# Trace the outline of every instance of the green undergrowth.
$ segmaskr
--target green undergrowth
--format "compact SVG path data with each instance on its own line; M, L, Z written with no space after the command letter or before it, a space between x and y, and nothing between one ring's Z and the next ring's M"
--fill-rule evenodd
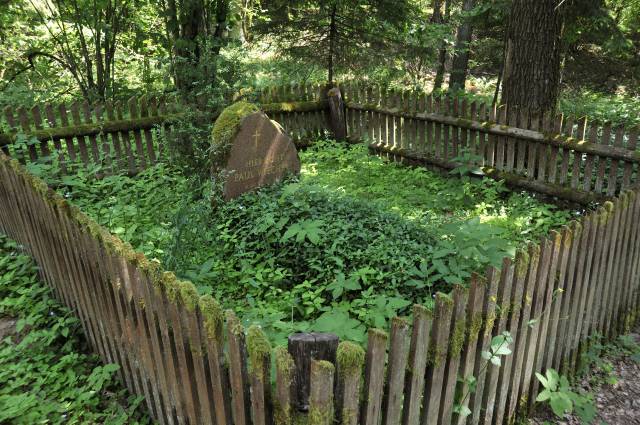
M345 340L364 341L366 326L386 328L388 321L397 314L409 314L413 302L431 306L436 292L448 292L454 284L467 284L473 272L481 272L489 265L500 266L504 256L513 256L517 247L540 238L553 228L567 223L572 214L543 203L526 194L509 192L498 182L443 176L422 169L403 167L369 155L365 146L347 147L331 142L322 142L302 153L303 175L211 208L208 185L183 176L178 170L160 164L133 178L115 175L99 181L89 173L75 175L58 190L88 214L147 255L158 259L166 269L175 270L178 276L193 281L200 293L212 294L227 308L233 308L247 324L260 323L274 343L282 342L290 332L316 330L336 333Z
M89 351L78 321L69 310L52 298L51 290L39 281L35 264L29 257L20 253L15 243L0 234L0 320L17 320L15 328L17 332L5 337L0 343L0 423L7 424L126 424L151 423L139 407L142 398L128 397L115 377L118 365L101 365L97 356L85 354Z

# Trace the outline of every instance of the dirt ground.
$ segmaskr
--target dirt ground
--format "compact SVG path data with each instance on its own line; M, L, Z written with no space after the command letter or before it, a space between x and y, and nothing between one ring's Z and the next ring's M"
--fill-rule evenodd
M581 389L593 393L597 411L597 416L592 424L623 425L640 425L640 362L633 359L628 355L621 355L615 358L609 357L604 357L613 367L611 371L593 370L581 379L579 384ZM529 425L540 425L545 423L568 425L581 424L580 419L573 415L568 415L562 419L557 418L548 408L538 408L533 417L529 419ZM630 335L636 342L640 344L640 325ZM616 378L617 382L613 384L603 383L607 376Z

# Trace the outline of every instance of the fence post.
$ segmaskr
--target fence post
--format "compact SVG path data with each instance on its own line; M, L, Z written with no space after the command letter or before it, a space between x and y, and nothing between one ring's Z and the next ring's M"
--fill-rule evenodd
M339 88L335 87L326 92L329 104L330 114L330 128L333 133L335 139L339 141L343 141L347 139L347 134L344 102Z
M336 355L339 339L336 335L328 333L297 333L288 337L288 350L294 361L295 365L293 377L294 388L293 392L292 403L294 409L306 413L309 409L310 382L311 364L312 360L323 360L336 364Z

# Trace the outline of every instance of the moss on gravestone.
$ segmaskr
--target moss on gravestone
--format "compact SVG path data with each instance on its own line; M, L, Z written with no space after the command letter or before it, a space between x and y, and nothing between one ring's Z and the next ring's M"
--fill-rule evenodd
M242 119L246 116L261 110L256 105L245 101L239 101L224 109L213 126L211 138L211 168L214 173L221 171L225 164L235 135L238 133Z

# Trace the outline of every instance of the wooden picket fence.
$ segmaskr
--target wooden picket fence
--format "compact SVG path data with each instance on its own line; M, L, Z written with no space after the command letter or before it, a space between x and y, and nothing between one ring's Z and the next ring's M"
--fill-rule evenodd
M51 157L52 152L57 158L62 171L67 172L67 166L78 163L84 166L95 165L104 166L106 170L117 171L127 170L130 174L134 174L152 164L162 155L161 146L158 142L160 131L165 129L165 125L175 114L171 103L153 98L132 98L126 103L90 105L86 102L75 102L69 105L63 103L56 105L38 105L28 110L23 108L14 109L10 107L5 108L3 112L4 121L0 118L0 127L8 131L0 134L0 147L5 154L20 158L21 152L16 151L20 135L24 135L24 145L29 161L36 161Z
M387 148L394 157L416 152L437 154L433 163L449 164L464 143L506 170L513 152L512 172L524 173L534 160L532 180L549 185L550 164L558 164L553 185L558 183L568 155L565 183L572 187L574 164L579 162L577 184L584 192L615 197L584 216L517 253L514 259L505 258L500 269L490 268L464 286L456 286L451 295L437 294L433 311L415 305L411 323L402 317L392 320L389 330L369 329L366 351L347 341L340 342L335 359L311 361L308 412L299 412L293 400L297 390L296 363L284 346L272 351L258 326L245 330L233 312L224 312L211 296L199 297L191 282L182 282L102 228L6 155L0 152L0 230L21 243L39 264L42 277L53 289L57 297L77 313L91 346L105 362L121 364L120 377L130 391L143 396L152 418L163 424L330 424L405 425L428 424L504 424L532 405L539 388L534 373L554 368L571 375L595 333L609 340L627 329L637 320L640 247L640 196L635 188L636 162L626 153L635 141L630 136L608 156L601 146L586 152L548 143L550 136L541 141L531 132L523 138L491 131L507 131L507 127L463 123L453 134L454 123L423 119L420 113L388 112L381 105L364 104L346 88L349 134ZM500 368L489 364L482 353L490 349L492 339L506 331L513 337L512 354L503 358ZM584 189L589 154L593 157L591 169L600 170L600 158L606 158L598 193L595 184ZM542 151L556 145L556 161L546 161L544 178L538 180ZM424 121L445 138L419 138ZM325 112L322 99L310 99L298 104ZM518 168L521 151L510 147L535 145ZM271 98L282 113L290 99ZM469 417L455 413L462 404L471 410ZM467 377L476 377L475 392L469 392ZM82 137L91 142L91 134L73 137L75 149ZM275 384L270 378L274 364Z
M143 96L139 98L134 97L123 103L90 105L86 102L37 105L30 109L6 107L0 117L0 149L6 154L24 161L50 160L52 153L56 156L63 174L67 172L67 167L80 166L99 166L107 173L126 171L132 176L156 163L166 152L166 140L177 120L186 119L186 114L175 101ZM300 145L327 134L327 103L321 99L321 87L296 85L289 87L277 87L264 90L251 96L248 100L257 101L269 116L280 123L288 134ZM199 112L199 119L213 122L220 111ZM19 144L21 136L25 143Z
M346 100L348 133L354 140L366 140L374 150L393 156L417 161L443 168L454 168L464 156L475 157L477 165L485 167L486 174L515 186L582 203L601 201L631 187L637 178L640 153L636 151L639 132L637 127L627 131L623 126L614 127L609 123L592 122L585 117L579 118L547 115L537 116L512 108L491 106L485 103L456 98L432 96L414 92L387 91L375 86L361 86L353 84L342 87Z

